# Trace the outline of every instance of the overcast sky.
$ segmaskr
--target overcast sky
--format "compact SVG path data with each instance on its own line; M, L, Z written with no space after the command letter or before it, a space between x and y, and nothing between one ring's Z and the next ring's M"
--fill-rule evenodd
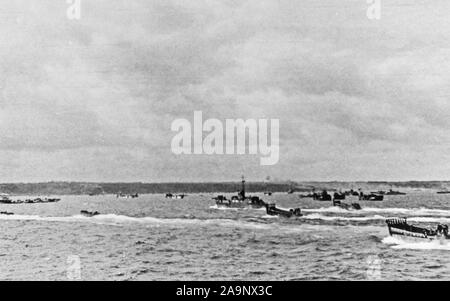
M66 15L68 5L65 0L0 1L0 182L17 182L63 180L88 181L170 181L237 180L243 173L251 180L262 180L267 176L277 179L308 180L417 180L450 179L450 0L382 0L381 20L369 20L366 15L368 5L365 0L259 0L249 1L179 0L81 0L81 20L69 20ZM202 110L204 118L278 118L280 122L280 161L275 166L260 166L259 156L177 156L171 153L171 122L177 118L193 119L193 110Z

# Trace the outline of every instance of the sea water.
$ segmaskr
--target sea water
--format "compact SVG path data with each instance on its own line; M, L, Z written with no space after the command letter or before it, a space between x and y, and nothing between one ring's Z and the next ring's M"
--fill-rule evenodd
M359 202L364 209L357 211L349 211L331 206L331 202L323 202L299 198L294 194L276 193L271 196L257 195L284 208L301 207L304 217L290 219L268 216L263 209L225 209L217 207L212 199L213 194L191 194L181 200L166 199L162 194L142 195L135 199L124 199L113 196L60 196L62 200L58 203L9 205L0 203L0 211L14 212L15 216L0 215L0 280L91 280L378 280L410 280L431 279L450 280L450 243L435 241L423 241L413 242L389 236L385 221L389 217L408 217L409 221L422 226L434 226L438 223L450 223L449 195L439 195L429 192L414 192L404 196L386 196L383 202ZM91 218L79 215L80 210L98 211L102 214ZM358 201L352 198L344 202Z

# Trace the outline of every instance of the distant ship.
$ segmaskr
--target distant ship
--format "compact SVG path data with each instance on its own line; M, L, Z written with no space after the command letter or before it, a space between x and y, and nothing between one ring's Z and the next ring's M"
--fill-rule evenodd
M446 189L445 190L439 191L438 190L437 194L450 194L450 190Z
M97 215L101 215L100 214L98 211L93 212L93 211L82 210L81 209L80 214L87 217L92 217Z
M46 203L52 203L60 201L60 198L41 198L39 197L35 198L31 198L22 200L18 199L17 200L13 200L6 194L1 194L0 197L0 203L5 204L27 204Z
M166 193L166 199L182 200L183 199L186 197L186 194L178 194Z
M138 193L130 194L118 193L117 195L116 193L116 198L137 198L139 197Z
M384 194L387 195L406 195L406 193L398 191L395 191L391 189L389 191Z
M6 204L10 204L13 203L13 200L9 198L9 195L4 193L0 194L0 203Z
M267 204L263 200L256 196L246 196L245 187L245 180L242 175L241 188L237 195L232 196L231 199L227 199L224 195L219 195L213 198L215 200L218 207L235 208L244 208L250 206L256 208L260 208L265 206Z

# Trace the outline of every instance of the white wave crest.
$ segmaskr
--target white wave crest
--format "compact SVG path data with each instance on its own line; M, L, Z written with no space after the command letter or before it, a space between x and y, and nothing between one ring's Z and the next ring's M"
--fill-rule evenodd
M383 216L377 215L372 216L360 217L354 217L334 216L327 216L319 214L307 214L309 215L305 215L301 218L315 220L336 221L363 221L378 220L382 220L387 219Z
M432 240L426 240L418 241L418 239L413 241L409 239L404 239L397 237L388 236L381 241L386 244L391 245L393 249L401 249L424 250L450 250L450 241Z
M385 208L365 207L360 210L346 210L339 207L323 207L315 209L302 209L303 212L329 213L358 214L362 215L368 213L385 213L400 214L412 216L435 216L450 217L450 210L435 209L431 209L422 207L418 208Z

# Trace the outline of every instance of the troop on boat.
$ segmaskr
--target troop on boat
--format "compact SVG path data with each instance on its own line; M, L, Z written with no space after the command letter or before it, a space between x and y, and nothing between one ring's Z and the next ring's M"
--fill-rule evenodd
M407 218L391 218L386 220L390 236L401 236L417 238L430 239L450 239L450 236L448 232L448 225L438 224L435 229L426 228L408 224Z

